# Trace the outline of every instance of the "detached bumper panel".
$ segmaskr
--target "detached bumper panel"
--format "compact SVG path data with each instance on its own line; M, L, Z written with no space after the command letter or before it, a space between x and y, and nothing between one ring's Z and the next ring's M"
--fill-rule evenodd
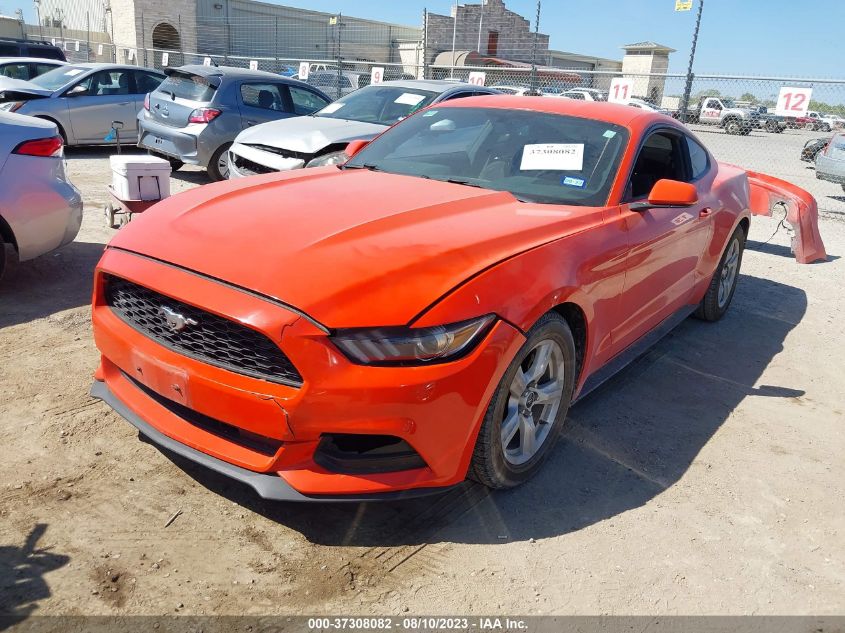
M195 463L249 486L262 498L275 501L302 502L357 502L398 500L414 498L445 492L452 487L426 488L417 488L408 490L373 494L331 496L327 495L304 495L293 488L278 475L254 472L226 462L192 448L165 435L144 421L115 396L105 383L95 380L90 390L90 395L103 401L122 417L139 430L145 437L158 446L177 454Z

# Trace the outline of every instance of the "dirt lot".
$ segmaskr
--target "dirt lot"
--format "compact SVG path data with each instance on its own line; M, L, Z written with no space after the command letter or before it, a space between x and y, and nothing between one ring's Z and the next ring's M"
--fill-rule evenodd
M69 152L69 173L85 195L86 215L81 234L70 247L24 266L0 293L0 613L81 614L400 613L639 614L832 614L845 612L845 445L843 389L845 346L840 323L845 307L845 223L830 215L820 225L831 261L800 267L789 254L783 229L767 244L777 222L756 218L732 310L720 324L687 321L635 365L570 411L569 430L540 476L515 492L490 494L475 484L432 499L390 504L303 506L264 503L247 490L142 443L132 427L86 394L98 358L91 339L88 304L92 269L110 235L101 212L109 177L105 150ZM188 171L173 181L177 191L204 181L201 173Z

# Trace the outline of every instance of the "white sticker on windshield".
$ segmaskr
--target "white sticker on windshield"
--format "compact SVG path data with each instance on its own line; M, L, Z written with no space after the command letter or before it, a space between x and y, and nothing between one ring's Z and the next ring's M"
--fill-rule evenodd
M430 110L421 115L424 117L428 117L436 115L439 112L436 110Z
M610 130L608 130L603 133L603 137L610 139L615 137L616 133L617 132Z
M426 96L412 93L404 93L395 99L395 103L410 105L416 105L420 103Z
M82 73L84 69L71 69L66 72L65 75L71 77L75 76Z
M331 103L323 108L320 112L323 113L331 113L335 112L341 108L346 104L344 103Z
M545 170L580 171L583 167L584 144L551 144L529 144L524 147L520 170Z

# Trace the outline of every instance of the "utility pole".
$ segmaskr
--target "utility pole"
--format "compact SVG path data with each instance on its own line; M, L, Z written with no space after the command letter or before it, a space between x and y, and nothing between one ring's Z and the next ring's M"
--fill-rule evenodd
M693 76L693 65L697 42L702 14L703 8L704 0L699 0L696 22L693 36L690 56L684 92L680 110L680 120L685 123L687 118L687 113L692 86Z

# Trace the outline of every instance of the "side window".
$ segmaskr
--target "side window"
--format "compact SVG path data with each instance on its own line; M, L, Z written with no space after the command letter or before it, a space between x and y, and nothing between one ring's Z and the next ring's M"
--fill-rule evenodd
M284 102L278 85L269 83L246 83L241 85L240 90L243 104L247 106L270 110L280 111L284 111Z
M130 94L130 87L129 83L130 77L128 70L109 70L99 72L93 75L88 94L92 96L103 96L126 95Z
M341 79L341 87L345 89L346 88L351 88L352 86L351 80L346 76L342 76Z
M449 96L442 101L447 101L473 96L474 93L470 91L461 91L453 94Z
M689 153L691 169L691 180L696 180L705 175L709 168L709 159L706 150L698 143L690 137L686 137L686 142Z
M136 86L135 94L145 94L154 91L165 78L160 75L143 71L134 71Z
M52 64L48 64L36 63L34 66L34 72L33 76L37 76L52 70L58 66Z
M29 80L29 71L26 63L11 63L0 67L0 75L11 78L21 80Z
M583 93L577 92L575 93L570 93L568 96L573 99L580 100L585 100L585 97Z
M293 86L289 86L289 90L293 104L294 112L298 115L307 115L319 110L328 105L329 101L309 90Z
M633 169L629 186L628 199L635 200L647 197L656 182L662 179L686 181L686 173L682 151L682 140L680 136L672 133L659 131L651 134L643 143L641 147Z

